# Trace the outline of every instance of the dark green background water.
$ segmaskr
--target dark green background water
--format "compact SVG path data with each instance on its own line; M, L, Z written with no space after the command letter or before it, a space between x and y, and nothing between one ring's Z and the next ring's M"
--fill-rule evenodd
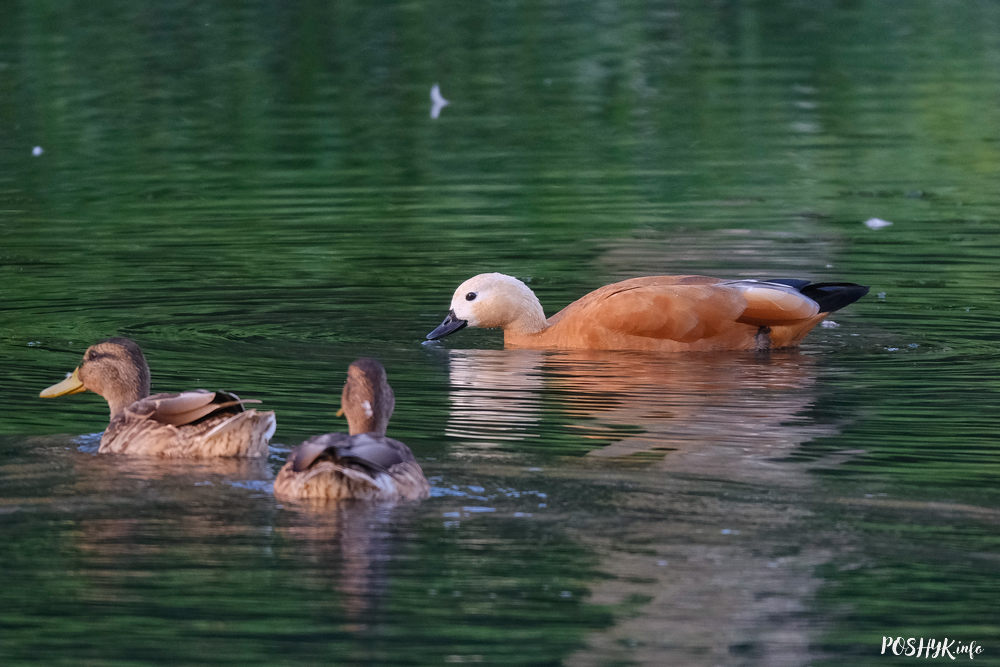
M0 386L0 659L4 664L473 662L607 664L887 664L906 660L879 655L884 634L983 644L977 665L1000 657L997 325L1000 233L1000 5L990 2L345 3L45 2L4 2L0 27ZM869 296L834 317L840 327L817 329L797 353L669 356L501 351L498 332L464 331L441 343L423 345L461 279L490 269L528 279L550 313L601 284L634 275L669 273L852 280L873 286ZM280 418L270 462L189 464L95 456L107 408L94 394L43 402L36 393L71 370L88 344L108 335L130 335L147 351L156 391L225 387L263 400ZM364 354L386 364L398 398L390 434L411 444L433 484L432 499L396 508L349 505L320 512L276 503L269 482L291 448L307 435L343 427L333 415L347 363ZM428 92L436 81L452 104L431 120ZM862 224L874 216L895 223L875 231Z

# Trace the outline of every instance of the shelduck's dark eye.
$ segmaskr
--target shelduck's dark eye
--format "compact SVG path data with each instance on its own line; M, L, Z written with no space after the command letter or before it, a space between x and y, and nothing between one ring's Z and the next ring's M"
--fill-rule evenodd
M471 301L475 299L477 297L477 293L473 292L470 292L465 295L465 297L467 301Z

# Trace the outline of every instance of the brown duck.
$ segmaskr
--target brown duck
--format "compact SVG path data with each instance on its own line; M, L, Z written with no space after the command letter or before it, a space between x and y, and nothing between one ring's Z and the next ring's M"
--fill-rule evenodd
M429 495L429 485L420 466L405 443L384 436L394 405L394 394L388 383L384 367L377 360L365 358L351 363L342 393L340 414L346 415L350 433L329 433L315 436L298 445L278 474L273 488L277 498L292 499L336 500L352 498L388 501L421 499Z
M80 365L64 380L42 391L40 397L52 398L90 390L102 396L109 403L110 421L101 438L98 452L157 456L175 458L237 457L262 457L268 454L268 443L276 428L274 412L245 409L244 404L260 402L241 399L230 392L198 390L150 395L150 370L141 349L133 340L116 337L101 341L88 348Z

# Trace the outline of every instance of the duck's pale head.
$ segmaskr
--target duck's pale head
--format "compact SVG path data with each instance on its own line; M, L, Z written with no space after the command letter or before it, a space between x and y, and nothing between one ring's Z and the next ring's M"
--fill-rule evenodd
M372 358L363 358L355 361L349 366L347 379L342 392L340 413L347 417L350 434L371 433L385 434L389 420L394 409L394 394L387 380L387 374L381 363Z
M150 374L147 362L139 346L129 339L116 337L100 341L87 349L79 366L62 381L43 390L39 396L43 398L51 398L78 393L89 390L100 395L108 402L112 418L116 417L130 404L149 395L150 385Z
M427 335L428 340L435 340L448 335L466 326L484 328L498 328L514 330L520 333L534 333L546 327L544 312L536 296L523 282L511 276L499 273L485 273L472 277L461 284L454 293L449 313L441 325Z

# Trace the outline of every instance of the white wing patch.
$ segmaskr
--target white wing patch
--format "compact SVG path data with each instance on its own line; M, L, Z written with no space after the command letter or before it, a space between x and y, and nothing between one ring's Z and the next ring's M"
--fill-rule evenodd
M383 473L379 473L372 480L381 493L381 498L390 499L396 498L399 494L395 480L390 475Z

